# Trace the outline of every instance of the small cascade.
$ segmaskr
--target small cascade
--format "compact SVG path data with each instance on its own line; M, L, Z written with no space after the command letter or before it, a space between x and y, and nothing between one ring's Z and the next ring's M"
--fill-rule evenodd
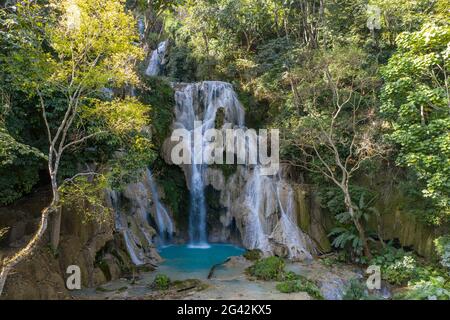
M265 198L266 200L265 194L270 183L269 178L261 175L258 168L255 169L247 183L245 189L244 205L248 208L249 214L246 220L243 241L245 246L250 249L258 249L265 253L271 252L271 247L269 243L268 237L263 228L263 222L265 218Z
M190 187L191 195L190 200L189 227L189 231L190 243L192 247L207 247L207 241L206 224L206 204L204 192L205 187L203 182L202 173L204 166L200 164L192 164L191 183L191 189Z
M159 238L162 245L167 245L171 241L174 232L174 228L173 223L166 209L161 202L156 184L154 181L151 171L147 169L146 173L148 181L149 182L152 194L152 198L155 205L155 218L158 230Z
M128 224L125 215L123 215L121 209L120 210L119 193L113 190L108 190L107 193L111 202L111 207L113 208L115 221L115 227L116 231L120 232L123 236L127 250L133 263L138 266L145 264L144 260L142 257L142 251L138 247L135 242L131 231L128 227Z
M276 183L276 193L281 213L281 216L279 221L273 232L273 238L277 241L286 245L290 259L312 259L312 256L306 246L312 247L312 242L301 230L297 225L296 210L292 187L288 186L288 190L286 202L286 206L283 205L280 195L280 189L284 187L282 183Z
M140 17L137 22L138 32L141 40L144 39L145 31L145 22L143 17Z
M152 52L147 69L146 68L145 74L148 76L157 76L161 74L163 65L164 65L164 57L165 57L168 45L168 41L163 41L158 45L157 49Z

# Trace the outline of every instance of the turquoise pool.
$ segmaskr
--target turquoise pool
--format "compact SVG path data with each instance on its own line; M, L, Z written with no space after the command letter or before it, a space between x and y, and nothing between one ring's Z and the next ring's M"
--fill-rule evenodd
M199 248L197 247L191 247L188 245L172 245L160 248L159 252L165 261L160 265L160 270L168 271L172 274L175 273L186 274L198 273L206 276L213 265L223 262L229 257L242 255L245 251L245 249L229 244L209 244L211 245Z

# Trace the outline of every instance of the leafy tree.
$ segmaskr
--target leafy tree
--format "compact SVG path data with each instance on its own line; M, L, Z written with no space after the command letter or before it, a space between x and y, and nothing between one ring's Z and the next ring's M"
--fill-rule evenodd
M17 199L23 194L29 192L34 183L39 179L37 169L39 165L45 158L44 154L37 149L25 144L21 143L14 139L0 123L0 187L2 191L0 198L0 205L8 204ZM9 172L15 172L15 179L11 179Z
M377 138L378 126L373 106L375 85L368 71L363 69L364 54L353 48L337 49L332 53L319 57L319 62L312 64L308 74L311 80L305 84L309 90L301 90L306 93L301 97L304 108L305 116L291 116L289 126L292 130L286 137L285 145L295 150L296 158L290 162L293 166L298 166L314 174L319 174L336 185L344 195L344 201L347 212L357 231L359 237L353 239L361 242L365 254L367 258L371 257L366 235L361 218L361 213L351 194L351 186L356 175L370 160L383 154L384 148Z
M424 182L423 196L433 200L436 207L435 214L428 218L429 223L440 224L446 221L450 215L450 138L449 134L450 126L450 110L449 75L450 67L448 62L449 54L450 26L437 20L426 22L419 31L401 33L397 39L398 51L389 61L388 65L382 69L382 74L386 82L383 88L381 98L383 103L381 111L391 125L391 132L389 136L398 146L397 164L413 169L419 180Z
M45 125L48 142L47 161L53 196L50 206L43 210L40 223L35 235L26 246L14 255L3 260L0 278L0 294L9 271L33 251L46 230L49 216L53 215L51 241L54 250L58 247L60 234L61 212L61 191L58 177L62 156L69 150L83 146L87 140L104 137L108 135L125 136L130 135L138 143L146 138L138 138L137 134L148 120L146 116L147 108L134 99L106 101L92 100L92 96L106 86L130 84L138 83L138 78L133 69L134 62L142 57L142 52L136 45L137 37L134 18L124 10L124 1L120 0L103 1L99 0L67 0L50 2L42 5L32 1L25 1L17 4L17 10L7 14L1 25L8 31L15 50L8 51L2 58L15 86L33 93L38 97L39 105ZM56 95L62 97L64 103L55 105L52 98Z

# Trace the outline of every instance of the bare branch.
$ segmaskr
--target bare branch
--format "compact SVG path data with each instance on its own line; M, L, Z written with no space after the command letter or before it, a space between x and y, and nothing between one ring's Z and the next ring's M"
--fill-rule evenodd
M52 145L52 138L50 128L47 117L46 112L45 104L43 98L42 94L39 89L37 91L39 98L41 106L42 112L43 117L47 133L49 144Z
M62 151L63 151L70 147L81 143L93 137L106 133L106 131L100 131L93 133L86 136L77 140L75 140L65 145L62 149Z

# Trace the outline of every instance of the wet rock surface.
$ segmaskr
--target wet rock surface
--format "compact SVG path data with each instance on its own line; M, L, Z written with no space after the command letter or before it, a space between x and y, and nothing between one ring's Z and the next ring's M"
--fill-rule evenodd
M134 300L149 299L168 299L191 300L203 299L220 300L256 300L260 299L269 300L309 300L313 299L305 292L289 293L281 293L276 289L277 281L268 281L250 280L245 270L254 263L241 256L232 257L224 264L216 268L213 276L210 280L205 278L197 279L186 279L182 273L172 273L166 269L162 269L149 273L144 273L135 281L123 279L107 283L99 288L86 289L75 294L74 299L130 299ZM346 284L352 279L360 277L353 266L342 265L326 266L318 260L307 262L288 262L285 270L292 271L318 283L322 294L326 299L335 300L342 299ZM166 274L176 285L167 290L160 291L152 289L151 286L157 274Z

